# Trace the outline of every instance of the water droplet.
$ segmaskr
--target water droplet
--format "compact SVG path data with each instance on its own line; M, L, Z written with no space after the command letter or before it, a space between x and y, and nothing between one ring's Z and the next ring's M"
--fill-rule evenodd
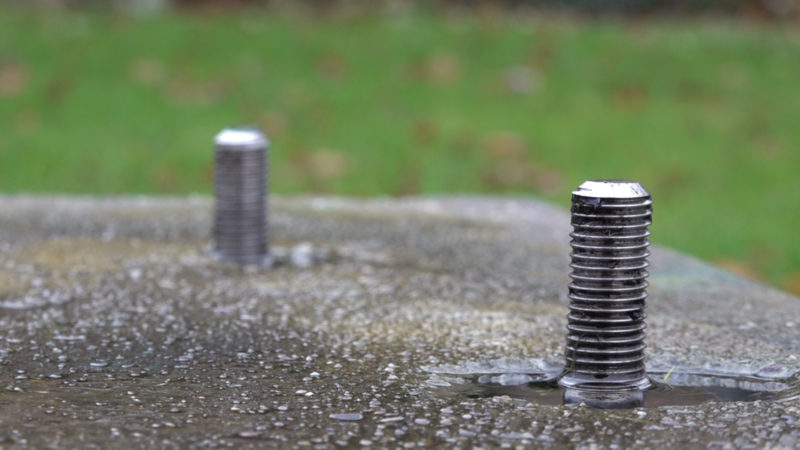
M363 415L360 413L334 413L329 415L329 418L336 420L343 421L359 421L363 419Z
M255 431L242 431L237 434L238 437L245 439L257 439L261 437L262 433Z

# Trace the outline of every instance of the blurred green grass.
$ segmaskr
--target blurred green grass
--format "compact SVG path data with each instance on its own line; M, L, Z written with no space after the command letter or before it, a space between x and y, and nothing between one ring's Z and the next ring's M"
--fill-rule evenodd
M98 12L30 11L4 7L0 9L0 190L5 192L138 193L211 192L212 134L227 124L258 124L271 136L272 191L279 193L320 192L359 196L458 193L536 195L567 207L571 189L587 178L629 178L641 181L655 197L654 240L800 293L800 240L795 237L800 218L800 125L800 32L788 27L708 20L591 21L554 17L490 17L411 11L390 15L334 17L263 10L237 14L166 14L142 19Z

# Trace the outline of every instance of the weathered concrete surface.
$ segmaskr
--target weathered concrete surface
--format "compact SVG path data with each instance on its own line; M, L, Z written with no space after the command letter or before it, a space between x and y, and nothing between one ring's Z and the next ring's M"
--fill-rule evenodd
M539 203L484 199L402 200L274 199L271 204L272 243L279 255L295 252L294 261L269 270L243 269L218 263L208 256L211 203L208 199L102 199L0 197L0 421L0 443L41 447L220 446L357 446L488 445L717 446L796 446L800 440L800 401L736 403L614 411L532 405L502 397L477 399L438 394L423 367L537 357L560 362L565 328L569 225L567 213ZM689 367L800 367L800 303L798 299L658 248L652 258L648 350L651 360ZM310 242L318 259L308 268L308 246Z

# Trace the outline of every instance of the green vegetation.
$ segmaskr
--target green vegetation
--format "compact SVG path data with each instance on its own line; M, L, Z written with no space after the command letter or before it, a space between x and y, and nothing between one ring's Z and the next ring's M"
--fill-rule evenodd
M259 124L273 140L272 183L275 193L323 192L348 195L387 195L465 193L536 195L567 206L570 190L585 178L633 178L648 186L657 201L653 240L800 292L800 240L795 236L800 219L800 88L800 33L789 28L713 22L586 22L563 18L442 16L421 12L341 18L286 12L259 11L233 15L192 14L133 18L104 13L34 12L0 8L0 190L7 192L144 193L210 192L212 135L227 124Z

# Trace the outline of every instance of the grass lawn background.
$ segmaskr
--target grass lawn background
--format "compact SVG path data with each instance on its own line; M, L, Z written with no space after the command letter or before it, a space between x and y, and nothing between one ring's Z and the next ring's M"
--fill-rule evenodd
M0 7L0 191L110 194L211 192L213 134L227 124L258 124L272 139L271 170L273 192L284 194L312 192L360 196L460 193L479 193L539 196L567 208L571 189L587 178L631 178L642 182L655 197L653 240L798 293L800 288L800 36L795 24L771 25L711 20L590 21L565 17L445 15L422 11L340 17L264 10L233 14L164 14L141 19L100 12L29 11Z

